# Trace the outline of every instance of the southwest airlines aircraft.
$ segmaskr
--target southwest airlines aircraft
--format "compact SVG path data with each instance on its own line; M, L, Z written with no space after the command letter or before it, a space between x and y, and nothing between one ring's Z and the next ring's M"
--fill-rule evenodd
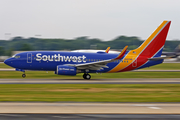
M167 35L170 25L171 21L163 21L161 25L157 28L147 40L143 42L141 46L136 49L128 51L127 50L127 45L120 54L112 54L108 53L108 52L110 48L107 49L106 52L89 53L83 52L72 52L38 51L33 51L25 52L17 54L10 58L5 60L4 63L12 67L16 68L16 71L21 71L23 72L22 77L25 77L25 70L51 71L55 71L55 74L60 75L75 75L79 73L84 73L83 76L84 79L90 79L91 77L89 73L106 73L123 72L148 67L162 63L164 59L169 57L161 57L161 56L166 39Z

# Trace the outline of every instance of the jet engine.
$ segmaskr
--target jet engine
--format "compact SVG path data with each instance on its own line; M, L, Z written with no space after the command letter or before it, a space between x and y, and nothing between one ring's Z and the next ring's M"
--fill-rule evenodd
M76 71L76 67L63 65L59 65L58 64L57 69L55 73L55 74L60 75L70 75L75 76L77 72Z

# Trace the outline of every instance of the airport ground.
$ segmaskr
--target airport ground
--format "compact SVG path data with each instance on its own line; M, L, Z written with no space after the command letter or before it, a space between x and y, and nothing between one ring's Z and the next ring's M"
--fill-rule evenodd
M92 74L92 80L83 80L81 74L75 77L71 77L57 76L50 72L46 73L45 71L41 72L27 71L27 78L23 79L21 77L21 72L11 71L1 71L0 88L0 119L17 119L17 120L34 118L35 119L80 119L121 119L130 120L139 119L137 120L145 119L149 120L153 119L180 119L180 93L180 76L179 72L180 68L180 63L175 63L171 64L162 64L162 66L155 66L155 68L144 69L144 71L130 72L107 74ZM2 69L12 69L8 67L0 67Z
M11 120L9 119L18 120L30 120L34 119L53 120L62 119L89 120L93 120L100 119L107 120L111 119L126 120L179 120L180 116L180 110L179 112L180 104L178 103L68 103L43 103L37 102L39 103L25 102L21 103L17 102L2 102L4 103L0 103L0 119L5 120Z
M44 103L32 102L25 102L21 103L15 102L3 102L5 103L0 103L0 108L1 106L0 113L0 114L9 113L14 114L16 113L21 114L19 113L28 114L36 114L34 113L41 114L180 114L179 107L180 109L180 103L95 103L97 102L89 103L78 103L70 102L72 103L67 102L57 103L50 103L42 102Z
M76 120L179 120L180 116L179 114L0 114L0 119L5 120L73 120L71 119Z

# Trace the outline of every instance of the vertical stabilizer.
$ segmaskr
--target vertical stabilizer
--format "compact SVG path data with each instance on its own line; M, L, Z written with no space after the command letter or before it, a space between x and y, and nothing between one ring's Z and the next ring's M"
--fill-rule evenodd
M159 64L163 62L163 60L158 61L155 63L147 63L149 62L149 58L160 57L162 53L163 48L165 43L168 32L171 22L172 21L163 21L159 27L151 34L149 38L145 41L136 49L129 51L125 57L124 56L124 60L129 60L131 57L132 61L122 62L121 62L115 67L111 70L108 72L120 72L132 70L137 69L143 67L147 67L152 65L153 64Z
M147 40L143 42L141 46L134 50L132 51L135 52L137 54L144 56L152 57L156 55L157 54L159 54L155 57L160 56L161 56L162 50L164 46L166 39L167 35L170 25L171 21L163 21L161 25L155 30Z

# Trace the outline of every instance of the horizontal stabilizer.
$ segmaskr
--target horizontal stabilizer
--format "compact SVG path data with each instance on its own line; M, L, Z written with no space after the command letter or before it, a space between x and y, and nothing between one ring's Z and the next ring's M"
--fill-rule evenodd
M159 57L152 58L148 58L148 60L159 60L171 58L175 57L177 55L173 55L171 56Z

